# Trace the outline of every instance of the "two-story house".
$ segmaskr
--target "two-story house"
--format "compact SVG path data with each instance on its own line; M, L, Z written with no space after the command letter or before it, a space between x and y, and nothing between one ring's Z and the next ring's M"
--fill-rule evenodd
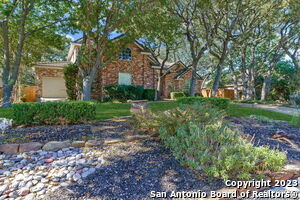
M103 88L108 85L116 84L123 85L137 85L142 86L145 88L156 89L157 81L159 74L160 64L160 60L154 57L152 53L140 43L137 41L132 42L121 53L120 51L118 58L110 63L105 67L99 70L98 76L96 78L93 85L92 96L93 99L99 99L103 92ZM38 100L57 99L63 99L67 98L63 69L67 65L76 61L81 44L82 39L79 39L71 43L67 59L67 61L61 62L43 62L36 64L35 68L37 83L37 94ZM185 66L182 62L178 61L179 62L171 63L167 62L165 65L164 74L162 78L162 96L167 98L172 91L182 91L188 88L191 77L191 69ZM197 83L196 92L200 92L200 79Z

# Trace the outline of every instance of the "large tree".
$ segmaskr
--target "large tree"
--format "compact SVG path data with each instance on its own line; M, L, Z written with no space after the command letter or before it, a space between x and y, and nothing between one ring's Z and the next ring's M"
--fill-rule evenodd
M50 41L56 41L58 35L56 31L57 25L62 25L66 20L66 13L69 5L67 1L57 1L35 0L5 0L0 3L0 27L1 41L0 39L2 57L0 57L0 62L3 69L2 76L3 85L2 94L2 107L9 107L11 104L12 91L17 80L23 56L29 52L24 52L25 48L30 49L30 46L39 40Z
M195 0L174 0L170 5L169 9L174 15L178 17L182 26L182 31L187 43L188 43L190 56L191 58L192 75L190 87L190 96L195 96L195 90L197 78L198 65L199 61L204 54L207 49L207 42L204 38L208 37L209 32L206 32L203 26L203 19L199 15L209 6L205 1Z
M160 1L142 0L79 0L74 13L74 19L76 15L78 20L74 22L73 26L75 30L80 30L83 34L83 38L82 43L77 61L80 73L83 79L83 90L82 94L83 100L91 100L91 90L92 84L97 74L99 69L104 67L115 58L122 49L129 43L141 35L140 19L148 16L147 13L151 12L151 8L155 8ZM111 37L112 33L124 33L123 36L112 40Z

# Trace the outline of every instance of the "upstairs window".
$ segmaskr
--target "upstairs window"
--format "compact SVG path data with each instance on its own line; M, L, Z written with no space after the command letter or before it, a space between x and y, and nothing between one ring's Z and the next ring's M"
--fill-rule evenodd
M119 55L119 59L122 60L132 60L131 49L130 48L126 48L126 49L122 51Z

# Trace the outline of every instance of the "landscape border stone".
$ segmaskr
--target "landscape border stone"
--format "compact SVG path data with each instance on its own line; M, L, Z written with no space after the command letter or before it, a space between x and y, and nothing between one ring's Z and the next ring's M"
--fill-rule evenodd
M0 153L13 154L15 154L27 152L39 150L41 149L45 151L49 151L58 150L69 147L86 148L101 147L104 145L109 145L117 143L130 142L138 140L143 140L148 139L152 137L151 135L138 135L134 136L128 136L122 139L114 139L98 140L76 141L72 141L68 140L64 141L50 141L44 144L43 144L39 142L31 142L16 144L15 143L9 144L1 144L0 147Z

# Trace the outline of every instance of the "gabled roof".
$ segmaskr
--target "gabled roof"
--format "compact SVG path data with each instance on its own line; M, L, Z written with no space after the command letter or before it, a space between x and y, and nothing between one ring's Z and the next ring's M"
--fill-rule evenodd
M137 40L134 40L134 44L135 44L141 49L142 53L149 55L150 60L153 62L153 65L158 65L160 64L155 61L157 60L152 58L154 58L154 56L151 51L151 50L146 47L141 43ZM81 46L83 38L83 37L77 39L72 42L68 53L67 60L70 60L70 58L72 54L73 50L75 46ZM115 40L124 36L126 34L122 34L116 37L110 39L112 40Z

